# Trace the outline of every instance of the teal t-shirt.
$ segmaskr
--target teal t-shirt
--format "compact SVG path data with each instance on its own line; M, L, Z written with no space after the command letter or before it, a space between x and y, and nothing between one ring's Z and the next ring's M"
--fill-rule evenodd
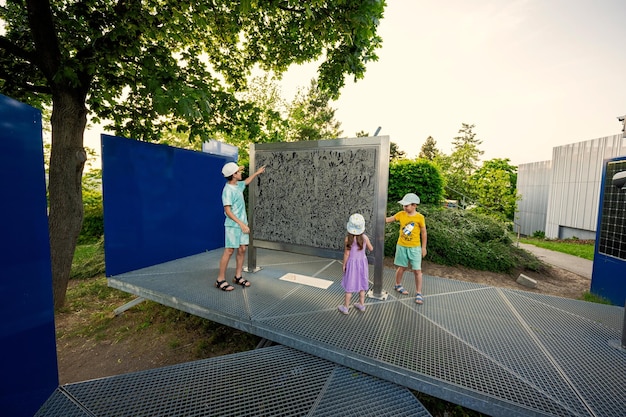
M243 193L246 185L244 181L239 181L236 185L226 184L223 189L222 196L222 200L223 206L231 206L231 210L236 217L246 224L248 224L247 215ZM227 216L225 214L225 220L224 225L227 227L238 227L237 223Z

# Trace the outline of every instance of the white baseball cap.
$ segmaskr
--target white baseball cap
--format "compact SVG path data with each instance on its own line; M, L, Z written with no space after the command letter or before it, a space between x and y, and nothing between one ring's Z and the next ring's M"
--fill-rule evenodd
M413 204L420 204L420 200L418 196L416 194L412 193L408 193L398 203L404 206L406 205Z
M236 163L232 162L229 162L223 166L222 171L223 176L227 178L233 175L238 171L239 171L239 167Z

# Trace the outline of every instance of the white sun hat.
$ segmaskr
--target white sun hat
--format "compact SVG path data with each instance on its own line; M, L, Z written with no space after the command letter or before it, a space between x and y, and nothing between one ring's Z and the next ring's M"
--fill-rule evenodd
M363 234L365 230L365 219L360 213L356 213L351 215L347 224L347 230L350 234L357 235Z

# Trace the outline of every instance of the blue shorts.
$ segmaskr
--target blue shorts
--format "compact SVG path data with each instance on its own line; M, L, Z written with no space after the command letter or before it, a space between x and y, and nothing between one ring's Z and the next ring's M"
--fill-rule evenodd
M408 247L397 245L395 255L394 264L401 267L408 267L410 263L412 269L418 271L416 270L421 270L422 255L422 251L421 247Z
M241 228L238 226L234 227L225 227L225 248L238 248L242 245L249 245L249 234L243 233Z

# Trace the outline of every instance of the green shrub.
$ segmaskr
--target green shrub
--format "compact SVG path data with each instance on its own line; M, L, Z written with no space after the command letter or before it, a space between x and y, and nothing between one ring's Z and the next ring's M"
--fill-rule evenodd
M523 267L533 270L539 270L543 267L542 263L533 257L529 257L526 252L513 246L506 224L490 216L466 210L449 210L433 205L420 205L417 210L425 215L428 234L428 251L426 259L438 264L453 266L458 265L474 269L508 273L518 267ZM399 227L397 222L387 224L385 231L385 256L394 256ZM390 203L387 208L387 215L391 216L402 209L397 203Z
M411 192L417 194L420 198L422 204L439 204L443 199L443 180L438 168L430 161L421 159L416 161L410 160L401 160L391 163L389 169L388 202L396 202L402 199L405 194Z
M538 230L533 233L532 237L538 239L545 239L545 232Z
M78 244L89 244L98 242L102 237L104 233L103 218L103 211L102 204L98 205L84 206L84 215L82 227L78 239Z
M104 233L103 218L103 208L101 184L101 170L91 170L84 174L82 186L82 193L84 214L82 227L78 239L78 244L89 244L98 242L102 237Z

